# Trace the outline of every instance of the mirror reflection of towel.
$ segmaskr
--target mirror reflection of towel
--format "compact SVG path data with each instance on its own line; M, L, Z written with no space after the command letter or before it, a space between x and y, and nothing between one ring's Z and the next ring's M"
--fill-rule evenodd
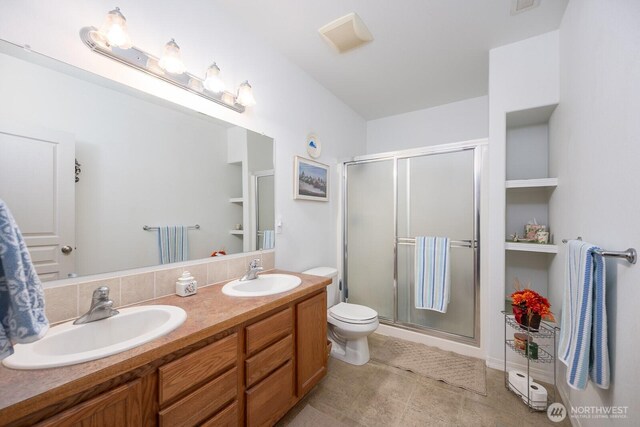
M161 226L158 230L158 235L160 259L160 263L164 264L189 260L189 255L188 250L189 246L188 239L188 226Z
M275 244L275 234L274 230L264 230L263 233L263 244L262 249L273 249Z
M45 314L45 303L42 285L32 264L27 247L12 215L4 201L0 200L0 359L10 356L13 352L13 344L20 343L30 343L43 337L49 329L49 323Z

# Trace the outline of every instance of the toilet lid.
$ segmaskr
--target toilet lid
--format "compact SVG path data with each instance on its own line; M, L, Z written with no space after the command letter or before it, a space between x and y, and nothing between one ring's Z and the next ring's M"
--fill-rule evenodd
M352 323L366 323L378 317L378 313L376 311L368 307L362 305L352 304L342 302L328 309L331 316L339 320Z

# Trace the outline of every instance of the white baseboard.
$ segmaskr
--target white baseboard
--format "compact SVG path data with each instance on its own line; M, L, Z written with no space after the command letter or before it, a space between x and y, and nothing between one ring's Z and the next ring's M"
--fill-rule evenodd
M531 364L529 370L530 374L536 381L540 381L548 383L553 385L553 372L549 372L536 366L535 364ZM505 367L503 359L487 358L486 362L488 367L502 371L503 371ZM518 363L511 361L507 361L507 370L515 369L526 372L527 368L526 363Z
M571 409L572 405L566 388L558 385L558 389L563 402L566 407L569 414L571 413ZM574 427L580 427L582 426L580 418L570 417L569 416L569 420Z
M381 324L375 332L382 335L389 336L430 346L437 347L443 350L450 351L467 356L482 359L486 359L482 348L476 347L470 345L459 343L409 330Z

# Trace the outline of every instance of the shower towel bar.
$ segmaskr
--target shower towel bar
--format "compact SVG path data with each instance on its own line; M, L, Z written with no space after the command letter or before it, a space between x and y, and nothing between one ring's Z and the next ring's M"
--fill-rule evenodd
M632 264L636 264L637 260L637 253L635 248L629 248L625 251L617 251L599 250L597 253L604 257L608 257L625 258L628 262ZM567 244L568 240L567 239L563 239L562 242ZM582 240L582 237L578 236L576 240Z
M472 240L450 240L450 246L453 247L473 248L477 247L477 242ZM400 245L415 245L415 238L411 237L398 237L396 242Z
M156 227L144 225L142 228L144 229L142 230L148 231L159 230L160 228L161 227ZM200 229L200 225L198 224L195 225L186 227L189 229L196 229L196 230Z

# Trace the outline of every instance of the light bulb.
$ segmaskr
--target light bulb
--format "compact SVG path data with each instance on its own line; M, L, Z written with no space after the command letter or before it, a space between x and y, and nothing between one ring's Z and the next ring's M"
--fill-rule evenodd
M220 69L215 62L207 69L204 82L204 87L208 90L215 93L219 93L224 91L225 87L224 83L221 79L219 75L220 73Z
M252 88L248 81L244 81L238 88L237 103L245 107L250 107L255 105L256 103L255 99L253 95Z
M122 49L129 49L132 45L131 40L128 34L126 19L117 6L116 8L108 13L100 30L100 32L107 41L109 45L121 48Z
M159 66L164 70L172 74L181 74L185 72L186 68L184 64L181 59L180 49L174 39L172 39L165 45L162 57L159 61Z

